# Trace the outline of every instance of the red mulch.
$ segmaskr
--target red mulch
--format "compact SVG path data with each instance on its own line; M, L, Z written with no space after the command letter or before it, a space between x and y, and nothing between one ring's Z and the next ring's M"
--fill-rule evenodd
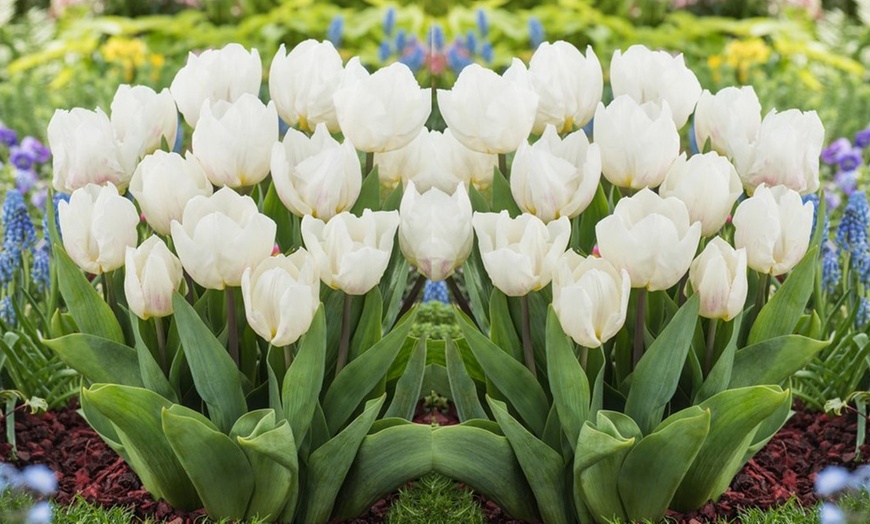
M678 524L699 524L723 518L735 519L740 507L771 507L782 503L795 495L802 504L810 505L818 501L813 493L813 484L816 473L827 465L836 464L852 468L857 467L854 445L857 425L855 415L836 417L803 411L797 406L798 412L764 449L743 468L718 502L708 504L699 510L688 514L668 513ZM68 504L78 493L91 502L107 506L130 506L137 517L161 519L170 524L192 524L204 513L176 511L164 502L156 502L142 488L139 479L115 453L111 451L75 412L72 408L35 416L23 413L17 415L15 424L19 448L18 465L45 464L58 472L59 491L55 498L61 504ZM392 501L393 496L380 501L366 515L349 522L356 524L383 522ZM517 524L492 503L480 499L490 523ZM427 415L419 411L415 421L429 424L432 419L441 424L455 423L455 413ZM0 441L0 458L9 459L12 446ZM870 446L863 446L861 455L865 461L870 455Z

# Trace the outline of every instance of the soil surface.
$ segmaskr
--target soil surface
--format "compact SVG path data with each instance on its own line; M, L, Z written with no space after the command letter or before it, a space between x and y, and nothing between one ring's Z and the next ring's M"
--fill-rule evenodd
M668 513L674 522L681 524L700 524L726 518L734 521L741 507L772 507L795 497L803 504L812 506L817 500L812 491L816 473L831 463L853 469L870 457L870 446L862 446L860 457L855 454L856 417L853 413L835 417L806 411L797 405L795 414L781 431L740 471L719 501L688 514ZM64 410L35 415L18 412L15 424L18 446L17 465L46 464L58 473L59 489L54 499L61 504L67 504L78 494L90 501L102 505L132 507L136 516L173 524L192 524L203 516L203 511L187 512L175 510L164 502L155 501L142 487L138 477L87 425L71 406ZM384 523L395 494L375 504L367 514L348 522L354 524ZM490 522L500 524L518 524L491 502L478 498ZM420 409L415 422L446 424L457 423L454 412L427 414ZM11 448L3 436L0 448L0 458L10 460Z

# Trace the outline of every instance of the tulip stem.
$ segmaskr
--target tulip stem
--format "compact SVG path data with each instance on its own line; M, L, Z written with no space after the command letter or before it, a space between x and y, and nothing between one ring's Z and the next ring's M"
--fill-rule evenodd
M753 313L753 325L755 320L767 301L767 296L769 292L770 284L770 274L763 274L759 282L759 287L757 292L755 305Z
M288 344L283 346L283 350L286 370L289 370L293 360L292 345Z
M402 306L394 321L394 325L409 311L415 302L420 292L423 288L427 279L424 275L419 274L408 296L404 301Z
M449 276L446 280L449 289L454 300L458 305L463 313L476 322L474 315L468 303L465 299L454 278L454 276Z
M506 178L508 178L507 167L507 159L506 154L500 153L498 156L498 161L499 169L502 175Z
M367 152L365 159L365 166L364 177L368 176L374 168L374 152Z
M677 305L681 306L685 303L686 299L686 287L688 280L688 272L680 279L679 283L677 299Z
M155 317L156 334L158 347L158 356L160 360L160 364L163 371L166 376L170 375L166 353L166 344L163 320L161 317Z
M632 369L636 368L644 352L644 338L645 316L645 312L647 293L646 288L638 288L634 332L633 363Z
M584 346L580 346L579 351L579 362L583 370L586 371L587 369L588 360L589 348Z
M527 294L520 297L521 308L522 336L522 341L526 366L529 369L533 376L536 376L536 368L531 338L530 313L529 315L528 298Z
M709 319L706 346L705 369L704 367L705 374L709 374L712 369L715 345L715 341L718 324L718 319L713 318Z
M237 368L240 366L239 349L239 345L235 309L235 299L233 289L227 286L226 291L227 323L228 327L228 350L231 357Z
M186 272L184 272L184 277L187 289L186 298L190 305L193 306L195 302L194 297L194 282L191 276Z
M336 370L335 375L338 376L347 363L351 331L351 316L352 296L345 293L344 300L342 322L342 327L339 350L336 365Z
M115 298L113 271L112 271L102 273L101 277L104 290L104 298L110 307L115 316L118 317L117 311L116 296Z

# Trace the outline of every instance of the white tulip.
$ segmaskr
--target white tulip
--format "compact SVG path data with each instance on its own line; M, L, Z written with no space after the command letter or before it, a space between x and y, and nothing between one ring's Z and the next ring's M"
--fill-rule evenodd
M100 274L114 270L124 265L126 247L136 245L138 239L137 226L139 222L139 215L133 203L125 197L119 195L116 187L111 184L102 185L89 184L72 192L69 202L62 201L58 204L59 222L65 250L73 261L82 269L93 274Z
M742 192L742 185L734 167L727 159L712 151L705 154L694 155L687 160L684 153L673 163L658 193L663 197L676 197L686 205L692 222L702 222L702 236L709 237L718 232L725 223L735 203Z
M582 127L591 119L602 96L603 88L603 75L600 63L591 46L587 46L585 57L574 45L563 41L558 41L551 44L547 42L541 43L532 56L529 67L529 77L536 92L539 96L539 100L533 132L539 135L544 132L546 125L554 125L559 130L566 132L572 130L574 126Z
M111 121L125 171L131 175L142 158L160 148L163 139L171 149L175 142L178 125L178 114L175 103L169 91L165 89L158 93L146 86L119 85L111 104Z
M289 345L296 341L308 330L319 307L320 280L315 260L305 249L298 249L289 256L279 255L266 258L254 267L245 270L241 280L242 294L248 323L257 334L277 347Z
M775 276L788 272L802 259L808 249L813 221L814 209L812 202L803 203L798 192L784 186L767 187L763 184L756 188L754 195L739 204L733 218L735 230L734 242L736 247L746 249L749 267L758 272Z
M563 329L575 342L586 348L597 348L616 335L625 323L631 287L630 276L625 269L619 270L605 259L590 257L585 258L570 250L560 257L553 278L553 307Z
M596 226L596 236L601 256L619 268L627 270L631 278L631 286L637 288L646 288L651 291L668 289L677 283L687 271L694 257L701 236L701 222L690 223L689 213L684 203L675 197L663 198L646 187L631 197L619 199L612 215L603 218Z
M703 150L708 140L711 148L732 161L738 173L748 171L748 166L744 165L749 159L752 146L757 139L761 124L761 105L752 86L727 87L719 91L714 95L705 89L698 101L693 120L696 140L698 147Z
M472 223L478 238L478 245L485 268L494 286L509 296L522 296L541 289L550 283L558 259L566 250L570 235L570 222L565 216L546 224L534 215L526 213L512 219L506 210L499 213L474 213Z
M400 220L399 213L395 211L372 211L366 208L360 218L345 211L333 217L326 223L309 215L302 219L301 231L305 246L314 257L320 270L320 280L333 289L339 289L350 295L364 295L378 284L386 269L393 249L394 239Z
M748 291L747 268L747 257L745 248L736 250L720 237L715 237L707 245L701 254L692 262L689 272L689 280L694 290L700 297L700 317L729 321L742 311Z
M491 154L504 154L515 151L529 135L534 124L539 98L532 85L525 65L515 57L511 65L502 76L477 64L470 64L461 71L452 90L437 90L437 100L442 116L455 137L468 148L479 152Z
M564 140L560 139L554 126L548 125L542 137L531 146L526 143L521 145L513 160L510 183L512 195L522 211L533 214L546 223L563 216L574 218L585 210L596 193L601 173L601 158L598 144L590 145L583 130L569 134Z
M326 124L330 132L335 133L339 131L333 98L343 72L342 59L330 41L318 42L310 38L298 44L289 53L285 53L284 43L280 46L270 66L269 83L270 98L275 102L279 116L289 125L298 126L304 131L315 129L319 123Z
M287 209L299 216L309 215L326 220L343 211L350 209L356 201L361 189L362 173L358 156L352 144L346 140L342 145L331 137L325 124L320 123L312 138L292 128L288 130L282 143L277 142L272 146L271 163L272 179L278 194Z
M458 183L473 184L479 188L490 186L494 168L499 160L496 155L485 154L470 150L456 140L448 128L443 132L425 129L410 143L401 149L384 153L376 153L374 161L378 168L378 173L381 183L390 188L394 187L400 182L406 184L413 179L418 190L424 192L431 188L435 187L446 193L452 193Z
M593 123L594 142L601 148L603 176L615 186L637 189L656 187L662 183L671 165L680 153L680 136L672 119L668 103L664 100L660 106L650 102L640 105L631 97L623 95L613 100L606 108L603 104L599 104Z
M269 173L272 146L278 141L278 119L273 101L265 106L255 95L243 94L233 103L219 101L213 105L207 101L203 103L200 119L192 137L192 149L212 184L216 186L241 187L254 185L263 180Z
M431 188L421 194L417 190L414 182L410 181L404 192L400 207L399 245L406 259L431 281L442 281L454 273L455 269L462 265L468 257L473 246L472 211L471 203L463 184L456 185L452 196L436 188Z
M184 208L192 198L199 195L209 196L213 193L213 189L197 159L188 151L184 157L178 154L158 150L142 159L132 177L129 190L138 203L149 225L160 235L170 235L172 220L181 221Z
M189 53L186 65L179 70L171 83L170 90L179 110L188 124L193 127L197 125L204 102L208 100L212 105L219 101L234 102L244 94L258 95L262 79L262 64L257 50L253 49L249 52L238 43L231 43L220 49L208 49L199 54Z
M625 95L631 96L638 104L652 102L660 106L666 101L670 109L672 118L677 128L683 127L692 113L702 91L701 86L695 74L685 65L683 55L673 55L665 51L652 51L643 45L633 45L624 54L619 50L615 50L610 67L610 79L614 97Z
M825 134L823 125L815 111L804 112L794 109L779 113L772 109L762 120L757 141L753 145L748 160L743 163L747 170L738 172L747 191L751 194L761 183L769 186L784 185L804 195L816 192L820 186L819 175L819 162Z
M410 143L421 131L431 111L431 95L428 89L422 89L408 66L397 61L370 75L361 64L358 57L353 57L347 65L341 83L333 96L336 114L342 133L357 149L367 152L383 152L396 150Z
M146 320L152 317L164 317L173 314L172 295L179 287L183 277L183 271L180 261L168 248L162 239L157 236L151 236L137 248L130 246L126 248L124 290L129 309L140 318Z
M244 270L255 265L270 255L275 244L276 224L272 219L260 213L252 197L240 195L226 186L209 197L197 196L190 200L184 210L181 222L175 221L171 223L172 239L183 267L197 283L206 288L221 290L228 286L239 286Z
M48 144L53 156L52 168L53 172L52 185L54 189L61 192L70 193L89 184L102 185L108 181L116 186L120 192L125 191L132 174L127 172L114 137L114 132L109 117L98 107L94 112L81 108L74 108L69 111L59 109L55 111L47 127Z

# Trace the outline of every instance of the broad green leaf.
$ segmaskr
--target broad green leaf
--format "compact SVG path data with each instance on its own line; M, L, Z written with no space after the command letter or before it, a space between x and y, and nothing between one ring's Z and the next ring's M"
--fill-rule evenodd
M100 337L84 333L77 333L50 340L41 340L45 345L52 349L65 364L77 371L92 383L115 383L129 386L142 387L143 383L140 372L136 351L125 345Z
M798 335L784 335L748 346L736 352L730 385L731 389L748 386L780 384L797 371L804 368L820 351L829 345L830 341L821 341L808 338Z
M112 422L115 427L118 440L127 454L128 463L140 478L144 487L157 499L164 498L174 507L190 510L200 508L202 504L191 480L169 444L163 431L161 413L162 409L170 407L172 403L147 389L110 384L98 384L82 390L82 397L93 407Z
M488 417L480 402L475 384L469 375L466 369L461 357L452 340L448 340L445 350L446 364L450 387L450 397L456 408L460 421L464 422L470 419L487 419Z
M378 173L378 167L376 164L372 170L363 180L358 198L349 212L360 217L365 209L376 211L380 209L380 185Z
M401 309L408 276L409 264L402 253L398 242L396 242L391 253L390 261L379 285L381 295L383 300L382 311L382 332L388 332L396 322L398 313ZM401 184L396 188L401 190Z
M475 238L471 252L463 267L463 280L469 300L469 304L476 323L484 333L489 333L490 329L488 316L489 312L489 301L493 288L492 283L484 266L480 253L477 239Z
M282 389L282 403L285 417L288 421L294 437L297 442L301 442L308 432L321 390L325 371L326 335L326 324L324 307L320 306L307 332L299 342L299 351L284 377Z
M553 400L559 416L563 430L572 448L575 446L582 427L587 418L591 400L591 395L587 377L574 352L574 342L564 333L560 322L551 305L547 321L547 336L546 345L548 364L548 374Z
M742 312L733 320L731 337L707 377L694 399L694 403L699 403L728 388L728 384L730 383L741 325L742 325L743 314Z
M699 507L709 500L718 497L741 467L743 458L759 425L789 399L789 393L777 387L755 386L724 391L699 404L700 409L709 409L711 414L710 431L695 460L683 480L674 497L672 507L682 511Z
M384 211L388 211L399 210L401 204L401 200L404 193L404 188L402 184L398 184L387 196L384 202L382 209Z
M421 387L423 382L427 360L426 341L422 338L416 346L403 374L397 382L392 400L383 418L395 417L409 420L413 418L417 403L421 393Z
M244 453L227 435L204 423L197 417L190 414L192 410L176 404L162 410L162 427L167 441L190 478L198 493L209 516L215 519L227 518L237 520L245 518L248 505L254 490L254 474Z
M792 333L805 309L813 290L816 267L818 256L818 247L814 246L809 250L801 261L790 273L786 279L773 296L759 312L754 324L751 328L748 340L748 346L774 338Z
M120 441L115 425L92 404L85 395L80 394L79 399L82 408L78 412L86 421L88 425L98 433L104 442L130 464L130 461Z
M515 201L512 195L510 184L504 174L499 171L498 167L494 167L492 186L492 212L499 212L506 209L512 218L519 216L522 212Z
M61 245L55 244L53 250L55 257L59 288L70 313L79 329L83 333L107 339L120 344L125 344L124 336L120 324L109 306L87 280L81 270L69 257Z
M502 402L486 397L489 405L498 423L511 445L537 501L543 520L549 523L568 523L572 521L567 504L568 500L564 479L564 464L561 455L530 433L508 413L506 405Z
M281 250L286 251L301 246L301 243L296 243L297 238L294 234L294 217L282 203L276 189L274 182L270 182L263 204L263 213L269 217L275 222L277 227L276 234L276 240Z
M578 244L572 242L571 247L580 251L588 255L592 253L592 249L596 242L595 227L598 222L610 213L609 203L605 191L600 183L592 201L579 217L580 221L577 236Z
M632 522L646 519L657 521L663 517L674 494L701 447L709 431L710 413L694 406L667 419L652 433L639 441L626 457L619 475L618 484L619 493L628 517Z
M782 403L773 414L764 419L755 432L751 443L741 461L741 467L767 444L785 424L794 413L791 408L793 406L791 390L786 390L789 395L788 399Z
M511 318L507 297L497 288L493 287L489 303L490 311L490 338L493 342L519 362L524 362L522 343Z
M575 448L574 472L574 499L575 509L579 512L588 509L597 521L604 522L618 518L627 519L617 486L619 475L625 458L635 443L635 439L614 435L598 429L587 421L582 428Z
M323 409L331 435L335 435L356 409L362 399L382 380L406 339L416 314L413 310L410 317L396 327L376 344L358 358L352 361L343 369L332 383L323 400Z
M697 294L689 298L658 336L640 360L631 377L631 388L626 401L625 413L637 422L645 436L660 422L666 405L676 390L690 346L698 317L699 299Z
M357 324L350 342L349 353L349 359L352 360L356 358L376 343L382 338L381 324L383 303L379 288L376 286L366 294L361 317Z
M306 504L300 521L314 524L326 522L332 513L338 493L356 456L360 446L378 414L387 396L383 395L379 398L368 401L363 412L342 431L311 454L308 464L306 483Z
M228 433L236 420L247 411L247 407L238 370L224 347L202 321L192 306L179 293L173 293L174 316L185 357L190 369L197 392L208 407L209 417L223 433Z
M266 420L249 435L236 437L236 441L246 455L254 475L254 490L247 513L249 518L256 516L268 521L277 519L285 507L295 509L299 494L299 470L296 443L288 422L284 420L275 425L275 412L271 411L272 415L271 420Z
M459 325L472 352L483 369L485 374L516 410L535 435L541 435L545 426L549 406L545 393L535 378L525 366L515 360L477 330L457 308L455 312Z
M166 398L174 403L178 403L178 398L176 393L146 344L140 331L140 320L131 313L130 314L131 325L134 337L136 354L143 384L147 388ZM163 322L162 318L155 318L154 321Z

